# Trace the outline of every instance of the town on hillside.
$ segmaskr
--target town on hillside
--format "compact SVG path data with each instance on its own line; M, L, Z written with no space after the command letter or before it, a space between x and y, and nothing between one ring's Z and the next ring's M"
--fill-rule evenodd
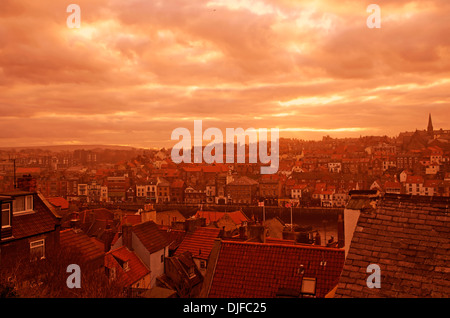
M0 295L7 297L51 297L214 298L391 297L450 297L450 291L450 224L450 130L434 129L430 113L426 129L400 133L397 137L378 136L338 139L327 136L319 141L279 139L279 168L276 174L261 174L259 163L173 163L170 149L125 149L104 147L71 149L29 148L0 150L0 198L2 210L0 237ZM375 263L381 270L381 288L367 286L367 267ZM72 263L81 269L81 288L77 287L77 276L70 285L67 270Z

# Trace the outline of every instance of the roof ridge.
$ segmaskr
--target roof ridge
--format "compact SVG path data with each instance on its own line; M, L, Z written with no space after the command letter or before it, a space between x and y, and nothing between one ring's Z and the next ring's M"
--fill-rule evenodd
M271 243L251 242L243 241L245 242L239 241L234 241L222 240L223 245L224 244L246 245L254 245L263 247L268 246L280 247L287 248L287 247L292 248L300 248L316 250L328 251L337 252L344 252L344 249L321 246L317 246L313 245L310 246L297 244L285 244Z

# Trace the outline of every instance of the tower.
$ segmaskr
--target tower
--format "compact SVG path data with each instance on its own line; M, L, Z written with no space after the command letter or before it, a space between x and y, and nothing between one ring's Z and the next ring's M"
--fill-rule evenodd
M430 112L429 117L428 125L427 130L427 131L430 136L433 136L434 131L432 123L431 114Z

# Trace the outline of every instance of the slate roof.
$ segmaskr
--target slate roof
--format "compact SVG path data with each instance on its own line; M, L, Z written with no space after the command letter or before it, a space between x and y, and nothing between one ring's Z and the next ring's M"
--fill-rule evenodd
M192 232L188 232L176 251L174 255L178 255L186 251L190 252L194 258L197 258L207 260L209 256L214 244L214 240L219 236L220 229L212 228L200 227Z
M408 297L450 297L450 197L432 197L386 194L378 204L376 210L361 213L352 240L335 297L393 297L397 298ZM380 266L381 274L381 288L375 288L371 289L366 286L366 281L370 273L366 273L368 264L376 264Z
M52 207L41 195L34 193L33 196L33 212L20 215L13 215L12 224L12 234L15 240L36 235L47 232L54 231L60 223L60 216L56 214ZM11 195L22 194L17 192ZM25 194L31 194L29 193L22 193Z
M152 221L148 221L132 226L132 232L136 235L147 250L151 253L158 251L169 245L168 239L164 233L160 231L156 223Z
M349 192L350 196L350 198L345 208L347 209L354 210L373 210L379 198L378 192L376 191L368 191L362 190L360 191L351 191Z
M104 256L104 247L102 248L98 243L95 238L91 238L80 230L68 229L60 232L60 241L61 247L65 247L78 250L86 261L94 260Z
M173 251L177 249L183 240L186 234L186 231L182 230L172 229L170 227L163 225L158 225L159 230L167 237L169 244L169 250Z
M289 290L299 296L303 277L316 278L316 297L323 297L333 289L338 283L344 262L344 250L340 249L310 246L288 245L247 242L239 242L221 241L214 269L211 279L206 273L205 282L205 288L209 288L207 296L213 298L273 298L285 290ZM208 271L212 268L214 264L209 264ZM301 267L304 270L302 274Z

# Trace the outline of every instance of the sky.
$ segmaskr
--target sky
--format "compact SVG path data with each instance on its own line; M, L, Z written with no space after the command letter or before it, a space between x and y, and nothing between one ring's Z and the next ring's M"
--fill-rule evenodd
M203 120L203 128L216 127L225 132L225 128L279 128L281 137L318 140L327 135L338 138L377 135L397 136L401 132L427 128L428 113L432 113L434 128L450 129L450 0L338 0L201 0L70 0L0 0L0 147L93 144L127 145L137 147L171 147L179 141L171 141L172 131L179 127L194 130L194 120ZM368 28L366 21L370 14L366 9L373 2L381 8L381 28ZM81 28L69 28L67 5L77 3L81 10Z

